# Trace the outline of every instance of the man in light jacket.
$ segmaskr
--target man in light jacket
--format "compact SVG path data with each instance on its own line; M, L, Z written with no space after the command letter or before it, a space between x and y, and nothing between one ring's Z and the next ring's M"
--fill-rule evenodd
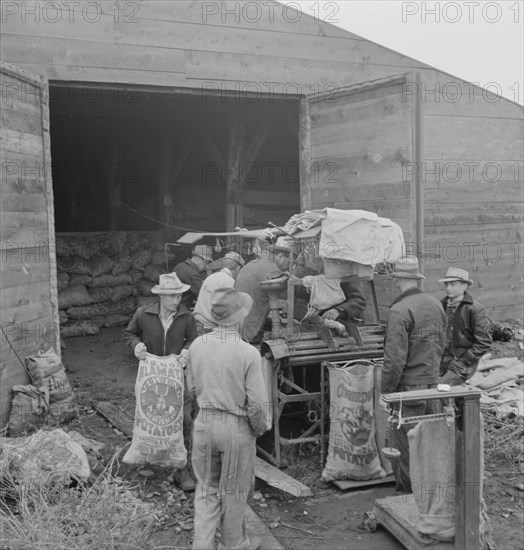
M250 296L235 289L226 288L215 291L211 301L211 311L217 325L214 330L199 337L190 346L188 367L190 386L199 406L199 412L194 425L192 463L197 482L194 505L195 510L193 550L215 549L214 538L219 524L221 533L221 548L254 549L259 548L259 542L250 538L245 532L244 517L246 502L254 481L254 465L256 450L256 438L270 429L269 402L262 371L261 358L258 350L243 340L239 333L240 325L250 311L253 301Z
M220 288L233 288L239 271L245 264L241 255L235 252L228 252L221 258L210 264L208 268L215 271L204 280L193 311L197 325L197 329L200 335L218 325L211 314L211 299L214 292Z

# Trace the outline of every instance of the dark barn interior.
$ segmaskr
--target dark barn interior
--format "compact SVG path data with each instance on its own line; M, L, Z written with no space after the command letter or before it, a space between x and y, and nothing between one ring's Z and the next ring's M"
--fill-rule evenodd
M181 93L170 89L73 83L53 83L50 88L50 118L55 209L55 226L57 233L71 232L159 230L171 226L168 236L173 238L182 233L183 229L217 231L232 229L233 224L251 228L267 226L268 220L282 224L300 208L300 181L298 135L298 101L244 94L204 93L199 90ZM232 205L237 207L236 214L230 214Z

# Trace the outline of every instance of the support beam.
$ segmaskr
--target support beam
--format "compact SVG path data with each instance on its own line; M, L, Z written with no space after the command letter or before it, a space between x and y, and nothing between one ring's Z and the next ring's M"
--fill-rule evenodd
M244 124L238 120L233 120L230 127L228 149L228 153L225 178L226 180L226 231L233 231L235 226L243 224L242 205L235 205L233 201L233 193L241 188L241 162L244 155L246 129Z
M203 133L201 138L207 148L211 158L216 165L217 165L218 173L222 181L225 182L227 178L224 177L225 173L227 173L229 169L229 165L225 165L223 157L220 151L211 137L208 133Z

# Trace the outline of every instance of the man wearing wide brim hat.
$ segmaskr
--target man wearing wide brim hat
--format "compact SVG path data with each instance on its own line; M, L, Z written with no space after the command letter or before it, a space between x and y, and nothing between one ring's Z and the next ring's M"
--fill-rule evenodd
M207 245L196 245L192 250L192 257L180 263L175 266L174 271L183 283L187 284L191 287L182 295L182 304L189 309L192 308L198 296L203 283L207 275L206 271L209 267L212 261L212 256L213 250L211 246Z
M261 358L259 351L242 339L239 330L253 303L252 297L235 289L216 289L211 298L211 312L216 326L214 330L199 337L191 344L189 351L189 384L199 406L199 412L194 425L192 464L197 481L194 504L195 512L193 549L198 550L204 548L215 548L214 539L219 525L221 533L220 548L258 548L260 543L246 535L244 516L248 494L254 480L254 465L256 450L256 438L270 429L269 402L262 370Z
M180 355L184 349L188 348L197 335L195 320L185 306L180 303L183 293L189 289L189 285L183 284L175 273L160 274L158 284L151 289L152 293L158 296L159 300L150 305L142 306L138 308L124 332L124 341L131 349L139 360L145 359L148 353L161 357L173 354ZM192 422L193 399L187 390L184 397L183 433L186 450L190 449ZM183 490L194 490L194 482L187 467L182 470L177 470L173 476Z
M205 279L200 290L193 312L196 321L199 334L212 329L217 324L211 313L211 298L216 289L223 288L233 288L239 270L246 264L241 255L233 251L227 253L221 258L209 265L209 269L216 271Z
M413 256L405 256L396 263L392 276L401 294L395 299L388 312L386 320L386 331L384 345L384 362L381 385L381 393L387 393L409 391L433 388L437 386L439 366L443 351L445 324L445 316L440 302L435 298L426 294L418 288L418 283L425 277L420 273L418 259ZM407 432L412 426L407 425L391 431L392 445L400 451L400 458L392 462L397 491L411 493L411 484L409 472L409 448ZM432 412L426 402L403 405L402 414L406 416L426 414Z
M447 296L441 301L446 315L446 338L444 352L440 367L441 383L446 383L452 385L460 385L470 378L476 371L480 358L489 351L492 341L489 331L489 322L483 306L474 299L468 291L473 282L469 277L468 271L455 267L449 267L444 278L439 280L445 287Z

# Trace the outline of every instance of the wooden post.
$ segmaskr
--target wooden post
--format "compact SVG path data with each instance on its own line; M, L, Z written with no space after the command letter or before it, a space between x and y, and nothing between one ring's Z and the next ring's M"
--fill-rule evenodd
M164 230L167 229L166 235L169 243L169 232L171 220L171 210L172 206L171 189L171 176L173 168L175 153L173 149L173 139L167 128L163 134L163 139L160 151L159 180L159 203L158 212L161 214Z
M311 156L311 140L310 136L311 130L310 105L307 98L300 99L299 114L299 140L300 162L300 200L301 212L313 207L311 196L312 175Z
M245 127L239 120L233 120L230 127L227 160L225 169L226 177L226 215L225 219L226 231L234 231L235 225L243 226L243 218L242 205L238 205L234 203L234 193L241 189L241 163L245 147Z
M478 550L480 546L479 520L480 512L480 460L480 423L479 400L478 396L466 396L456 400L457 411L455 442L456 455L455 472L455 489L456 493L455 508L456 517L455 526L455 549Z
M424 258L422 252L424 237L424 186L423 179L421 174L422 170L423 154L423 112L421 91L421 77L420 73L416 73L416 93L413 108L413 141L414 145L413 158L415 165L415 179L414 183L415 187L414 193L415 201L415 238L417 250L417 256L419 260L419 267L420 273L424 273ZM423 290L424 288L424 279L418 280L418 287Z
M118 144L114 144L113 150L110 179L109 183L110 191L110 201L109 224L110 231L115 232L118 228L118 213L120 197L120 168L119 164L120 160L120 148Z

